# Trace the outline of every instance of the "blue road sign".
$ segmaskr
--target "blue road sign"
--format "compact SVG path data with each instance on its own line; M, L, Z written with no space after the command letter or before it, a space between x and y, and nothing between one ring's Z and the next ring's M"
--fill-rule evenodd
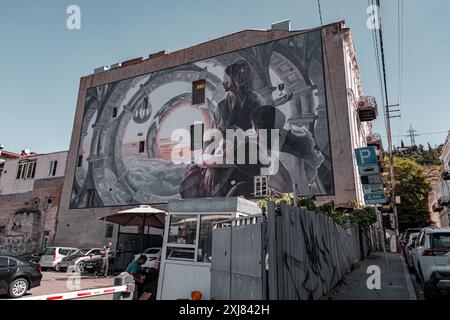
M387 202L386 195L385 197L384 191L383 193L369 194L364 195L364 199L366 204L383 204Z
M371 147L360 148L356 149L355 150L356 159L358 166L362 167L363 166L369 166L378 165L377 152L375 147L371 146Z

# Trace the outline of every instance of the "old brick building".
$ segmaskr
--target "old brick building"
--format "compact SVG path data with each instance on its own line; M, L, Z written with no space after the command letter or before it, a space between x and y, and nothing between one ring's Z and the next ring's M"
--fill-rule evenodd
M67 156L67 151L40 155L25 153L18 158L5 161L2 174L0 178L0 254L22 254L41 250L46 246L53 243L56 231L57 217L64 178L64 174Z

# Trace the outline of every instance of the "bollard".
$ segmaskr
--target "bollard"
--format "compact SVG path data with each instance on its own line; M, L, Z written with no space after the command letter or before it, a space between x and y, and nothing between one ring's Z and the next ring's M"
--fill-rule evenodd
M113 300L133 300L133 297L135 289L135 284L133 276L126 272L123 272L114 278L114 286L122 286L126 285L128 288L127 292L118 293L114 293L113 296Z

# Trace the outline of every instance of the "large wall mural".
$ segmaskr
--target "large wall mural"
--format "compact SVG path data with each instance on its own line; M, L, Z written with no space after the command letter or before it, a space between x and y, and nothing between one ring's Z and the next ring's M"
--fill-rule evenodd
M192 63L88 89L86 95L84 113L70 208L82 208L141 204L164 203L172 199L196 197L245 196L251 198L254 194L254 176L259 176L266 166L260 162L249 164L206 165L196 158L211 148L214 138L205 137L200 150L173 133L182 130L189 133L193 125L203 124L205 132L212 128L225 136L228 129L257 133L264 129L277 135L277 149L269 143L266 151L270 154L277 154L278 166L276 171L269 171L268 187L274 192L292 192L295 183L302 195L333 195L334 191L324 74L321 34L319 30L293 36ZM205 80L205 102L200 104L192 105L192 84L198 80ZM230 154L236 151L224 148L223 153ZM243 144L249 145L248 137Z

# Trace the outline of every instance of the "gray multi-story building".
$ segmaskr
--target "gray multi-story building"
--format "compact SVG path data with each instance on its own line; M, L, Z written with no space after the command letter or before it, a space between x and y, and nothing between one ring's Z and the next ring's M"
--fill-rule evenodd
M60 245L83 246L105 244L106 228L113 228L113 241L119 229L97 219L140 204L147 204L164 209L170 199L243 196L249 199L257 199L269 194L297 192L302 195L315 195L320 202L334 200L338 205L353 201L363 202L363 194L353 152L355 148L374 145L381 149L381 138L373 134L371 122L378 116L375 99L364 96L351 33L343 21L307 30L273 29L269 30L245 30L172 53L166 51L96 69L95 73L81 79L59 216L57 241ZM234 155L235 149L224 148L220 142L231 129L235 137L244 136L244 147L250 148L252 136L260 142L264 132L274 140L267 147L270 161L219 163L208 163L202 155L217 156L219 150Z

